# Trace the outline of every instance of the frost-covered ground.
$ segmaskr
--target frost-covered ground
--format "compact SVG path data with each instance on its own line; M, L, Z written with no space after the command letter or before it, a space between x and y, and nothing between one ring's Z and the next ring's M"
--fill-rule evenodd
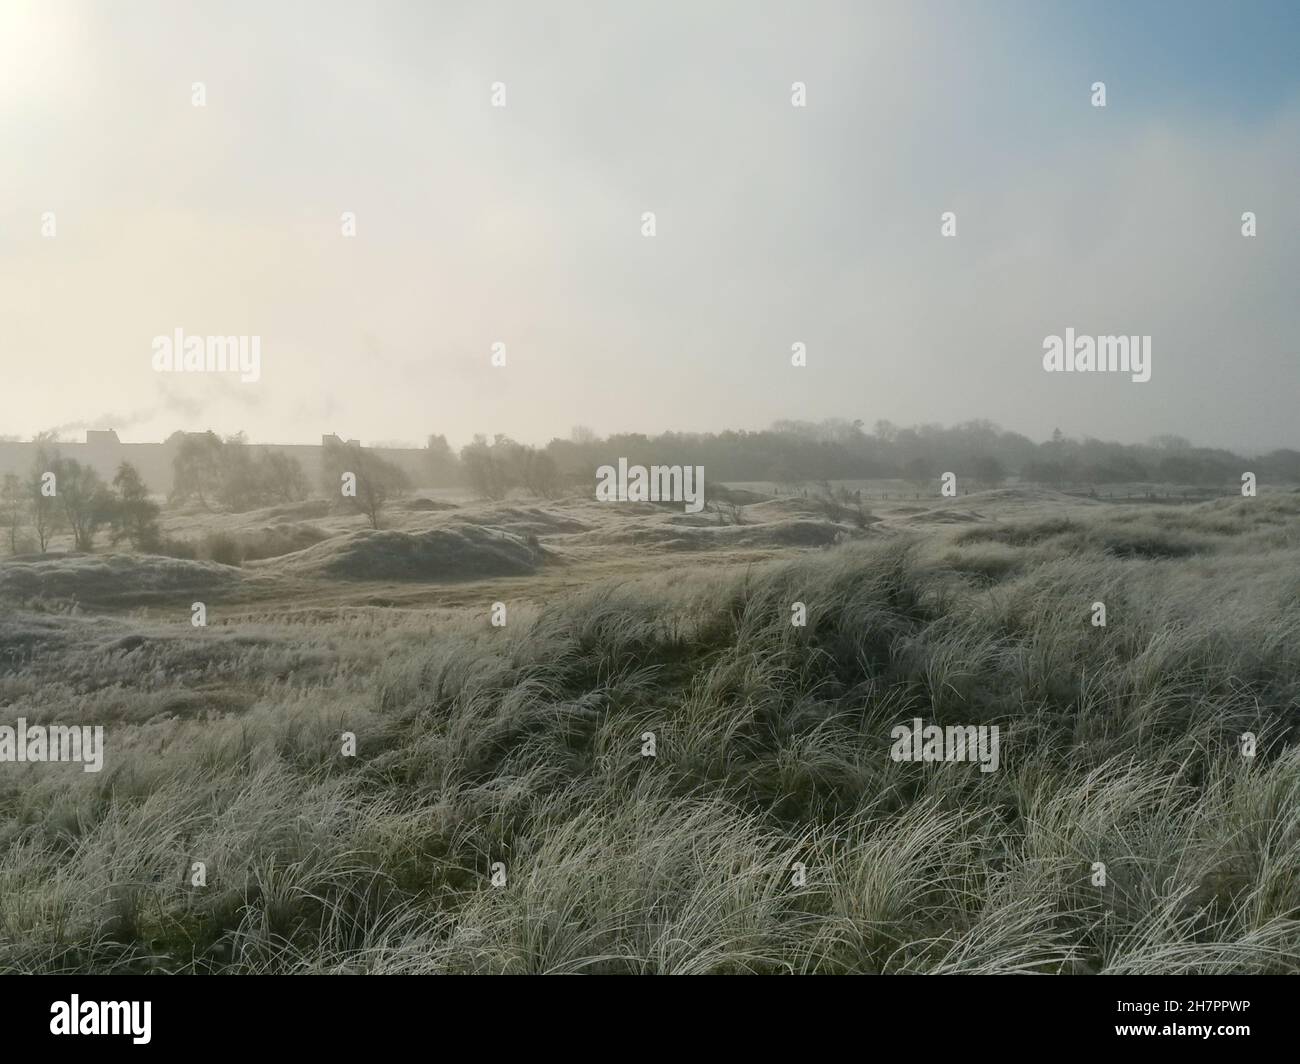
M184 540L225 532L244 546L245 565L115 554L0 560L0 723L103 725L105 768L0 762L0 967L7 970L448 971L1300 971L1300 494L1177 505L1115 504L1023 488L950 498L871 500L868 512L834 515L804 497L752 498L736 515L581 500L410 500L390 511L379 534L314 502L240 515L168 514L166 534ZM931 724L999 727L1000 767L893 761L891 728L918 717ZM191 625L194 602L204 602L208 626Z

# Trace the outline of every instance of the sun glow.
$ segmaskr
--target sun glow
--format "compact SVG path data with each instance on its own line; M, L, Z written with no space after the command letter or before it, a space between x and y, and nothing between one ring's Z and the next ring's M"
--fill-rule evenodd
M73 18L61 18L56 6L39 0L3 0L0 4L0 106L10 107L22 103L21 94L35 89L57 63L61 52L60 39L72 28Z

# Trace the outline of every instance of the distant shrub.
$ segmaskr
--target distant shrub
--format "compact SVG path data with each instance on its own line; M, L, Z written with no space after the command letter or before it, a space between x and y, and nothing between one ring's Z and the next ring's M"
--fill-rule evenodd
M822 481L810 498L814 505L830 523L850 522L860 529L864 529L876 520L867 504L863 499L861 489L851 492L843 486L836 490L826 481Z
M1106 553L1123 558L1140 558L1153 559L1185 557L1197 553L1200 548L1195 542L1177 533L1146 531L1135 531L1131 533L1116 532L1103 535L1101 542Z
M197 560L197 553L196 546L193 541L176 539L171 537L163 537L157 545L156 553L170 557L187 560Z
M208 534L200 541L197 552L198 558L236 567L242 565L244 558L243 546L237 537L225 532L214 532Z
M243 561L250 561L281 556L305 549L329 538L329 534L313 525L302 523L284 523L244 533L237 539Z
M197 540L188 540L166 537L159 542L154 553L185 560L206 560L239 567L245 562L282 556L305 549L328 538L328 534L315 526L303 523L284 523L240 533L212 532Z

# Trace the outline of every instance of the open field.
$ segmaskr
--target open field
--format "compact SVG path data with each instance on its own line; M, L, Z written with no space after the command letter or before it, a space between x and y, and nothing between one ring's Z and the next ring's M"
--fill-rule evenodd
M164 533L185 541L220 532L238 543L243 566L144 554L49 555L0 560L0 723L104 725L104 771L59 764L0 764L0 971L1300 973L1300 492L1167 505L1108 502L1023 487L946 498L872 500L863 519L833 521L806 497L746 494L739 524L665 505L428 496L395 504L378 532L316 500L243 514L167 512ZM892 760L892 727L910 721L1000 728L999 766ZM206 605L207 628L191 626L193 603ZM1106 604L1106 626L1091 623L1094 602Z

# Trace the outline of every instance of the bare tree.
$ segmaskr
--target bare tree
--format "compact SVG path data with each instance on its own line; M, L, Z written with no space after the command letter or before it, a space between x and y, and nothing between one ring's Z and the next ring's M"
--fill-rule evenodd
M37 434L34 440L37 446L35 458L26 486L26 491L32 523L41 553L45 553L51 540L62 528L63 513L57 498L57 478L51 483L47 475L56 473L54 467L60 459L56 444L57 437L50 433ZM52 483L53 495L46 486Z
M518 481L532 494L540 498L553 498L561 492L562 480L557 464L550 454L525 445L514 444L512 448L512 457Z
M94 469L75 460L60 457L51 464L56 480L56 496L67 526L73 532L75 547L78 551L93 552L96 531L112 517L113 501L102 479Z
M267 504L302 501L308 495L308 482L301 464L296 458L281 450L271 450L262 452L256 470L260 500Z
M29 498L20 478L14 474L5 474L0 492L0 518L8 536L10 554L17 554L20 533L25 524L29 507Z
M223 441L211 430L203 433L186 433L181 436L178 449L173 459L173 479L172 498L179 501L194 495L205 509L210 509L210 501L220 492L223 479Z
M508 437L498 434L490 445L482 434L475 436L473 442L463 448L460 455L462 472L470 488L484 498L497 501L506 497L514 483L515 471L508 455L512 444Z
M347 443L331 441L326 445L323 466L323 476L332 494L338 492L344 506L356 512L364 514L374 530L379 528L382 513L392 499L404 492L409 486L409 480L403 470L354 441ZM340 489L347 486L343 480L348 473L356 494L343 494Z
M427 439L426 454L426 469L431 485L441 487L451 486L457 482L459 471L458 459L443 434L430 434Z
M134 466L125 461L120 464L113 482L117 492L112 518L112 540L114 544L126 539L135 550L151 551L157 548L161 537L158 525L159 506L150 499L148 489Z

